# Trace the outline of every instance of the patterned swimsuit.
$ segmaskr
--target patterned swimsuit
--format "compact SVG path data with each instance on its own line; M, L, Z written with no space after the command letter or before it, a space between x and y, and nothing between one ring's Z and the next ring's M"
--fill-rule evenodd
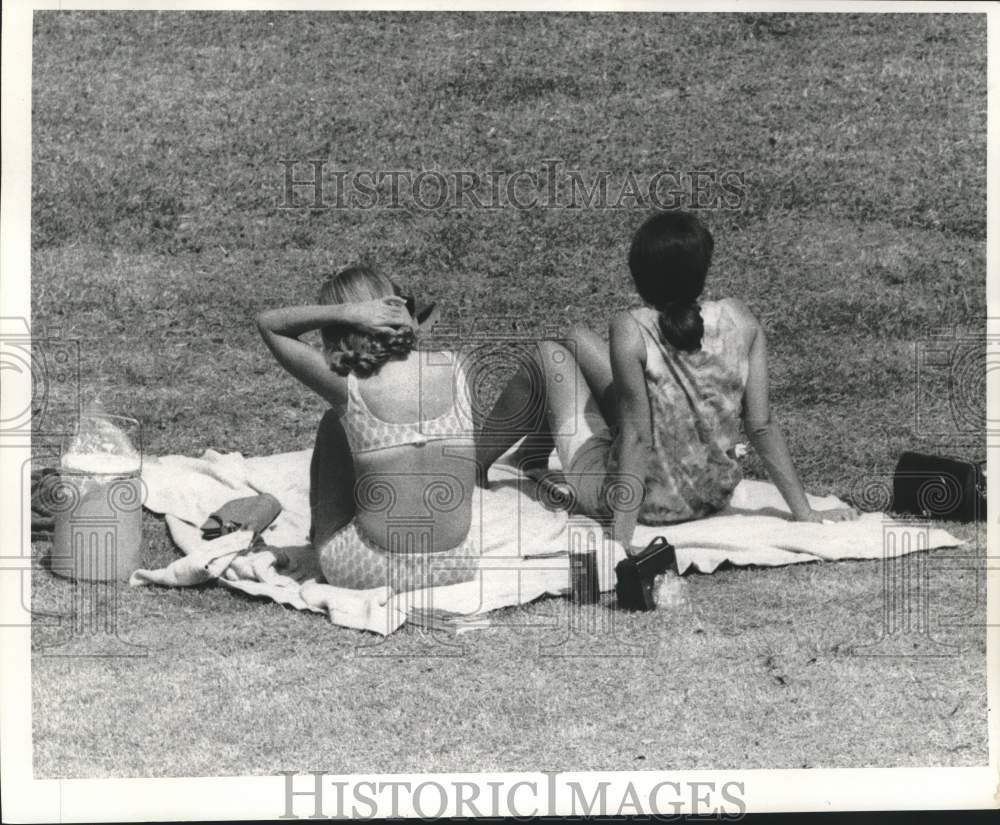
M430 528L403 518L394 525L391 517L394 494L389 483L372 475L359 477L355 496L366 509L386 510L386 533L378 542L362 532L355 519L332 536L319 548L320 565L327 582L332 585L352 589L366 589L388 585L396 592L469 581L476 575L480 550L470 536L454 548L438 552L430 551ZM466 378L459 367L454 401L450 409L441 416L416 422L395 423L382 420L373 414L361 395L356 376L348 375L348 402L341 419L353 456L403 445L424 445L431 441L470 437L472 419L462 407L467 395ZM424 497L429 513L453 509L455 492L431 481L427 486Z

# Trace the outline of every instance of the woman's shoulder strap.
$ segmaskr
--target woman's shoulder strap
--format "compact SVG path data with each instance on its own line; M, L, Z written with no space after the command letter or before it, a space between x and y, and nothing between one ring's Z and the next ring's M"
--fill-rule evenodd
M351 407L356 407L361 409L367 411L367 405L362 396L360 390L358 377L353 372L349 372L346 378L347 386L347 402L345 405L345 411Z

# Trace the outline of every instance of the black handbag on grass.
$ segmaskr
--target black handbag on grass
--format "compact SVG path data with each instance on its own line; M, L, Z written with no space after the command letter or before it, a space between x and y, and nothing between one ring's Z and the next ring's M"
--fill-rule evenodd
M912 514L935 519L965 522L986 519L986 489L985 462L972 462L954 458L942 457L905 451L900 457L893 478L893 510L898 513Z
M675 548L662 536L657 536L644 549L634 555L630 554L616 565L616 595L619 608L636 611L650 611L656 608L654 581L657 576L672 568L676 571L676 559Z
M265 493L261 494L230 500L209 516L201 528L203 540L210 541L238 530L251 530L254 534L255 539L272 523L282 510L280 502L272 495Z

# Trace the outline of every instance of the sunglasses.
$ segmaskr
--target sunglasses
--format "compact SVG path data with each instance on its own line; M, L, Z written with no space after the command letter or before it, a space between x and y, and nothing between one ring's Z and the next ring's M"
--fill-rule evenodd
M410 294L404 293L398 289L395 292L396 296L404 300L406 308L410 315L417 320L418 324L422 327L432 326L437 322L436 303L421 305L418 309L414 296Z

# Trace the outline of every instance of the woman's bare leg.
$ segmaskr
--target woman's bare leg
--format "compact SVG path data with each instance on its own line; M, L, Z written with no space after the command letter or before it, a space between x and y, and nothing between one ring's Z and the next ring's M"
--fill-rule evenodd
M576 360L584 377L600 408L602 415L607 423L613 426L617 421L617 399L614 387L609 345L594 332L588 328L581 325L574 325L571 329L569 335Z
M506 386L492 412L484 420L477 438L477 461L484 481L489 467L517 441L527 436L525 444L518 452L518 462L524 469L534 469L541 465L534 463L543 455L546 463L554 445L564 467L591 432L606 423L599 403L574 353L560 342L544 341L538 343L531 362L523 367ZM608 397L614 391L601 381L610 375L610 365L602 366L598 337L593 335L593 340L584 339L583 352L591 376Z
M338 530L350 522L355 513L354 490L355 483L353 461L346 435L338 415L331 409L324 414L318 429L310 469L310 499L311 523L310 538L317 547Z
M515 463L525 469L545 468L554 445L546 419L546 398L545 373L541 366L538 353L532 353L503 389L488 415L481 415L476 423L476 455L481 484L485 484L488 469L519 440L525 439L515 457Z
M606 423L597 399L574 353L561 343L550 341L539 342L540 365L545 371L546 415L552 437L561 462L564 468L568 467L575 452L596 431L605 427Z

